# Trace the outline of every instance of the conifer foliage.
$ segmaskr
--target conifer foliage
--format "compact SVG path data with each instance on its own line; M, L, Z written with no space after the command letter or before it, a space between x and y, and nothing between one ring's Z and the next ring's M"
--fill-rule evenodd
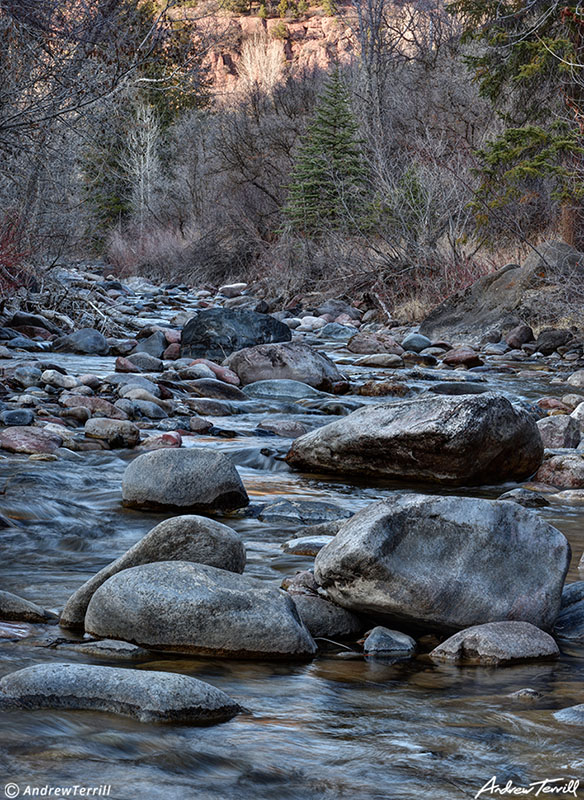
M364 225L364 214L367 180L367 171L361 148L361 141L358 137L358 124L351 110L349 93L337 69L334 70L316 107L314 116L303 139L293 168L287 201L283 209L283 213L291 230L308 235L317 236L333 229L353 233Z

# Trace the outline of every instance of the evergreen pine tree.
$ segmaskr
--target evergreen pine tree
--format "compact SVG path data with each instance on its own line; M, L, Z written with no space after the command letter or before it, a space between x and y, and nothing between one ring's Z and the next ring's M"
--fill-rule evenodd
M313 119L302 141L292 173L288 196L283 212L290 228L308 235L317 235L333 229L349 232L359 230L364 211L366 178L367 172L361 150L361 142L358 138L358 124L351 110L349 94L341 79L338 69L334 70L317 105Z

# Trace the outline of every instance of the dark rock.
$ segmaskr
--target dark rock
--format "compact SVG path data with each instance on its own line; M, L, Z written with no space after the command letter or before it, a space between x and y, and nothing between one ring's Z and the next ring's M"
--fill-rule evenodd
M535 508L546 507L550 505L550 503L542 493L522 488L516 488L501 495L498 499L508 501L515 502L527 508Z
M412 333L403 338L401 345L404 350L416 352L420 352L431 346L432 342L429 338L418 333Z
M537 427L531 415L515 408L502 396L489 393L477 396L422 398L364 407L345 417L307 434L294 441L286 459L294 467L307 471L340 474L365 474L402 480L458 485L519 480L530 476L541 463L543 448Z
M584 642L584 581L579 581L567 585L564 589L562 595L561 608L555 622L554 633L558 638L581 642Z
M164 368L162 360L146 352L139 351L131 354L125 359L118 358L116 362L116 371L133 372L137 371L146 372L161 372ZM124 366L122 362L126 362L132 365L135 369L130 370ZM125 368L120 369L120 365Z
M4 410L0 415L0 421L3 426L30 426L34 422L35 416L32 410L23 408L23 409Z
M365 626L358 616L317 595L293 593L291 595L299 615L313 638L342 639L358 636Z
M64 351L86 354L108 355L109 351L109 346L105 337L97 331L89 328L85 328L73 333L55 340L54 345L54 349Z
M85 618L86 631L94 635L134 642L149 649L190 654L245 658L309 658L317 651L314 641L300 619L291 598L263 581L212 567L181 561L148 564L124 570L106 581L92 596Z
M188 386L191 391L198 396L207 398L245 401L250 398L235 386L213 378L203 378L189 382Z
M382 626L377 626L368 633L363 643L363 648L366 655L389 658L396 657L409 657L415 652L416 646L416 641L408 635L399 631L389 629Z
M560 347L568 342L573 338L573 334L569 330L549 328L540 332L535 343L536 351L540 352L544 355L550 355Z
M232 353L256 345L277 342L286 342L291 340L291 330L283 323L270 316L247 310L235 310L215 308L201 311L188 321L183 330L182 337L181 355L194 358L203 357L215 360L221 360Z
M161 359L164 352L168 345L165 335L162 331L156 331L146 338L139 340L134 350L133 354L143 353L151 356L157 359Z
M564 536L535 513L513 503L471 498L431 496L408 494L373 503L346 522L332 541L320 551L315 560L315 579L333 601L353 611L376 615L389 621L405 623L431 629L456 630L480 623L509 619L526 621L546 629L551 628L559 610L562 587L570 559L570 547Z
M520 324L507 333L504 340L511 349L516 349L520 348L525 344L534 341L534 335L530 325Z

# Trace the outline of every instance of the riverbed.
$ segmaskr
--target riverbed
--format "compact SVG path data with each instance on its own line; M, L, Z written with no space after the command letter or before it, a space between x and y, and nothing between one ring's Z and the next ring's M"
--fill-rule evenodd
M504 668L464 667L433 664L425 657L394 664L380 660L344 658L332 651L308 663L275 663L166 656L133 664L128 669L173 671L195 676L221 688L251 712L212 727L148 725L101 712L9 711L0 715L0 762L4 780L25 787L111 786L109 798L276 800L352 797L356 800L445 799L473 797L492 776L521 786L551 777L564 780L584 778L581 731L555 721L550 711L584 701L584 646L570 644L557 662L517 665ZM121 477L133 453L116 450L78 453L52 461L31 461L25 456L0 456L1 511L13 524L1 531L1 587L58 612L78 586L117 557L168 515L127 510L121 504ZM215 426L238 436L185 436L183 446L213 447L233 458L254 506L280 498L325 501L352 512L395 492L419 491L419 487L377 481L308 476L291 471L282 458L292 440L257 435L257 423L269 414L287 417L272 403L269 411L212 419ZM216 516L241 534L247 549L247 573L278 587L284 577L312 567L313 558L283 554L282 546L300 527L295 521L261 522L248 511ZM71 637L56 626L36 625L30 638L0 642L0 675L41 662L108 663L53 646L59 637ZM545 394L561 397L566 385L552 383L545 366L523 377L519 365L500 361L474 375L487 387L526 404ZM580 580L577 566L584 547L584 507L554 504L537 512L567 535L574 551L568 581ZM113 358L50 356L69 370L103 375L113 371ZM496 498L516 484L456 489L450 493ZM511 693L529 686L542 696L531 703L510 698ZM310 425L334 420L308 411L293 417ZM407 381L421 393L428 390L422 370ZM341 364L348 357L342 346L323 348ZM342 366L362 379L385 371ZM361 402L379 402L379 398L353 398Z

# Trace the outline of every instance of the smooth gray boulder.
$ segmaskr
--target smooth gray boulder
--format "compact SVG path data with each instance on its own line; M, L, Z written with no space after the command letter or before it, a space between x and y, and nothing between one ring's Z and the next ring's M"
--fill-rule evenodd
M199 510L231 510L248 506L249 499L238 472L229 458L219 452L204 448L164 449L143 454L132 461L125 471L122 483L122 492L124 505L137 508L158 508L162 507Z
M363 649L365 654L370 656L389 657L409 657L415 652L416 646L416 641L410 636L402 632L394 630L381 626L377 626L368 633L363 643Z
M10 592L1 590L0 593L0 620L7 621L20 621L34 623L44 623L56 619L56 615L48 611L34 603L18 596Z
M397 480L456 485L467 485L525 479L535 472L542 462L543 446L535 420L527 412L517 409L503 396L491 393L479 395L427 397L363 407L347 416L304 435L294 441L286 459L290 465L303 471L366 475Z
M500 621L470 627L455 634L430 652L430 658L435 661L482 664L502 664L524 660L557 658L560 653L557 645L551 636L530 623L517 621Z
M87 632L99 637L121 639L154 650L192 654L239 658L302 659L311 657L316 651L316 645L300 618L291 598L263 581L212 567L183 561L150 563L125 570L113 576L94 593L86 613L85 626Z
M454 631L474 625L499 620L522 620L544 629L552 628L560 607L561 592L572 552L564 535L543 520L534 512L515 503L472 498L406 494L373 503L344 523L333 540L318 553L315 560L315 579L333 601L353 611L372 614L383 620L434 630Z
M50 663L31 666L6 675L0 681L0 709L63 709L101 711L132 717L142 722L180 722L192 724L218 723L230 719L242 710L238 703L220 690L194 678L170 672L142 671L121 668L81 664Z
M61 614L59 622L61 626L70 629L83 628L87 607L95 591L108 579L122 570L148 563L164 561L187 561L205 564L238 573L243 573L246 561L245 547L238 534L229 527L211 519L193 515L184 515L165 520L154 528L123 555L105 567L80 587L68 600Z
M181 357L206 358L214 361L221 360L234 352L260 344L276 342L286 342L291 340L291 332L287 325L267 314L262 314L249 310L238 310L223 308L213 308L199 311L187 322L182 332L181 347Z
M265 380L289 380L301 382L320 390L331 391L336 383L344 380L334 364L327 356L305 344L287 342L283 344L268 344L249 347L234 353L225 360L224 364L237 374L243 386Z

